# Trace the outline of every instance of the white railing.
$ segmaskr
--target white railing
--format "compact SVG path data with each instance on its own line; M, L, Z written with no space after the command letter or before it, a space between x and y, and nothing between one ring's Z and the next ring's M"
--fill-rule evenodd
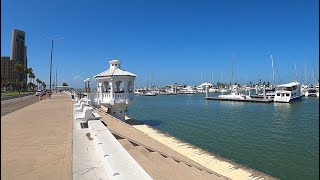
M92 101L95 99L100 99L102 103L103 102L110 102L111 100L115 100L117 102L126 101L126 99L128 99L133 100L134 96L134 92L127 92L117 93L113 93L109 92L100 94L101 93L94 92L96 93L91 93L90 97Z

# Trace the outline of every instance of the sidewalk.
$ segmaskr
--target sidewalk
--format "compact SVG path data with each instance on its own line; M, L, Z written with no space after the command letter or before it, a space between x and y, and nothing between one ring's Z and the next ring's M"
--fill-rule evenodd
M72 179L72 102L70 98L70 95L62 93L63 94L54 94L51 99L46 99L9 114L1 117L1 179L43 179L47 180L64 179Z

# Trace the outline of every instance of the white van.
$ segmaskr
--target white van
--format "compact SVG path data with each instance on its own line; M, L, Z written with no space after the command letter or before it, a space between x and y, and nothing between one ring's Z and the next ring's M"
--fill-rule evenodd
M41 96L43 94L42 90L37 90L35 95L37 96Z

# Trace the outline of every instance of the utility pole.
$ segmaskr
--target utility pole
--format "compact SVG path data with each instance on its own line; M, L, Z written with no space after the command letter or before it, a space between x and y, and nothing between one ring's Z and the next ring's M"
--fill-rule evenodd
M52 71L52 60L53 46L53 38L51 41L51 50L50 63L50 91L49 91L51 95L52 91L51 93L52 88L51 85L52 87L51 81L52 77L51 79Z
M53 48L53 41L56 40L62 40L65 38L59 38L55 39L51 39L51 48L50 63L50 81L49 79L50 87L50 91L49 91L51 95L52 91L51 93L52 89L52 62ZM51 96L48 97L51 98Z
M56 94L57 92L57 85L58 87L57 80L57 66L56 68L56 84L55 82L56 86Z

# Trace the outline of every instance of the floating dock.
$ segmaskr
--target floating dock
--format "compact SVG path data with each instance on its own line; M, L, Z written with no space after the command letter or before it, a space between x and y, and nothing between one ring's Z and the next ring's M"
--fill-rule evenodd
M250 102L265 103L270 103L275 101L272 99L255 98L247 99L239 99L227 98L211 97L203 97L207 100L214 100L227 101L231 101L246 102Z

